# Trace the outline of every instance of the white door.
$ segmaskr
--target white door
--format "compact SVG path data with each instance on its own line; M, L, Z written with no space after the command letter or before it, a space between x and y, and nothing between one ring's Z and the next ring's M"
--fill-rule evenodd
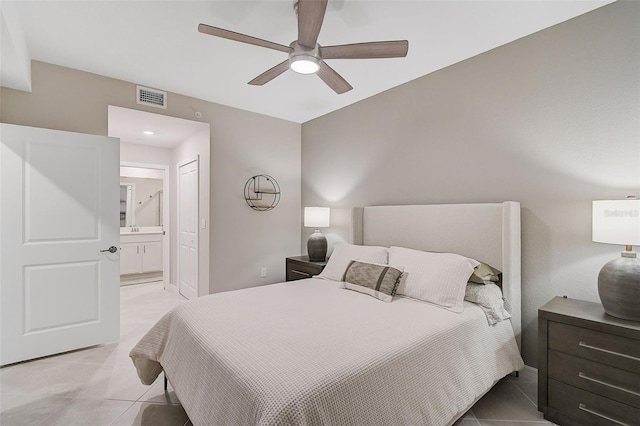
M107 342L119 339L119 177L119 141L113 138L4 124L0 124L0 279L1 336L0 365L7 364ZM113 245L115 253L107 251Z
M178 164L178 239L179 243L178 260L178 272L179 292L188 299L192 299L198 296L197 280L198 258L198 158Z

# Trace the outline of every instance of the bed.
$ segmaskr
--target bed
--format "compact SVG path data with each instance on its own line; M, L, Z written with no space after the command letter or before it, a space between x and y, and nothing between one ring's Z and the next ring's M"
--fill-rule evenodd
M524 366L518 350L520 329L520 210L517 202L500 203L414 206L380 206L353 209L352 242L363 246L402 247L424 251L456 253L491 264L502 271L502 290L512 306L512 319L489 326L485 314L477 305L465 301L461 313L402 297L394 297L390 304L342 287L333 280L314 278L210 295L187 303L166 314L141 340L130 353L143 384L151 384L163 370L194 425L365 425L407 424L451 425L500 379Z

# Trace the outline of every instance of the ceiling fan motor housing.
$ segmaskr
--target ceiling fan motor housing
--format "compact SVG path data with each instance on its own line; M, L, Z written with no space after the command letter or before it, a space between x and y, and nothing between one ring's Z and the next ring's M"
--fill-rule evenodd
M320 66L321 59L320 52L320 47L317 43L313 49L303 45L294 40L290 45L292 49L289 55L289 64L291 69L302 74L311 74L317 72Z

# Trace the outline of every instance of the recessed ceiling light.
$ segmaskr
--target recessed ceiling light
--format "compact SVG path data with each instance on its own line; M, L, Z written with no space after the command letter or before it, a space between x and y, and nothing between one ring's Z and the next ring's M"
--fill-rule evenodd
M147 131L143 131L144 134L147 135L153 135L154 133L154 132L146 130Z

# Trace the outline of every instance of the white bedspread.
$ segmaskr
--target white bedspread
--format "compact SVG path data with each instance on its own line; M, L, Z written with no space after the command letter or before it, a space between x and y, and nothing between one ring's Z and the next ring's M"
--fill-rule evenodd
M339 288L337 283L318 279L309 279L210 295L180 306L168 313L146 334L130 354L143 383L151 384L163 368L193 425L448 425L463 413L500 378L524 367L508 320L489 327L482 309L465 301L464 313L458 314L401 297L385 303L363 294Z

